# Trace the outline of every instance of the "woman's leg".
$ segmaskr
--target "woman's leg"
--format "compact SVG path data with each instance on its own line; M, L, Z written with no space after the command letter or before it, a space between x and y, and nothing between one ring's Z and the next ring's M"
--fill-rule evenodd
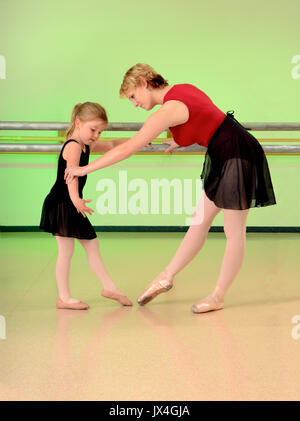
M207 237L208 232L215 217L221 210L206 195L203 191L203 195L198 204L195 212L192 218L192 224L188 230L175 255L171 261L166 267L164 271L159 274L138 299L139 304L143 305L150 301L160 293L168 291L172 286L174 276L184 268L197 254L203 246Z
M173 277L178 273L196 256L203 246L207 237L208 232L215 217L221 210L206 195L204 191L203 196L198 205L197 204L198 216L195 212L192 218L193 223L189 228L174 257L166 267L165 271ZM201 205L201 200L203 199L202 207ZM198 218L200 222L197 222Z
M56 276L58 291L59 298L64 302L70 304L79 302L79 300L73 299L70 292L69 286L69 282L70 264L74 249L74 238L55 236L58 244L58 256L56 266Z
M223 209L224 219L224 231L227 239L225 252L222 263L220 274L214 291L207 297L191 308L195 313L199 313L218 309L223 307L224 299L225 294L237 275L242 265L245 253L246 243L246 222L249 211L249 209L243 210L231 210Z
M246 222L249 211L249 209L243 210L229 210L223 209L224 219L224 230L226 237L226 247L218 280L213 294L216 298L223 299L225 294L237 275L242 265L244 259L246 247Z
M109 275L105 267L104 263L100 254L100 249L99 242L97 238L90 240L78 240L86 251L89 264L93 272L96 276L102 283L103 287L102 295L108 298L116 299L124 305L131 305L132 303L120 292L115 284Z

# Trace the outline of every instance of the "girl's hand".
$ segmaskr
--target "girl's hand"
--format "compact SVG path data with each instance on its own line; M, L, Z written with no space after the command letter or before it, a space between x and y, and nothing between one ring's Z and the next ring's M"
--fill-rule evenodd
M94 211L93 209L89 208L85 205L86 202L90 202L93 200L85 200L80 198L73 202L75 207L76 207L78 213L81 213L85 218L86 216L85 212L91 215Z
M163 152L167 153L170 152L174 149L180 147L180 145L179 145L172 139L164 142L163 143L163 144L167 144L170 145L169 148L168 148Z
M69 184L71 183L75 176L77 176L77 177L86 175L86 174L83 167L69 166L71 167L69 167L65 169L64 178L65 179L67 184Z
M146 147L150 150L152 150L153 149L152 144L151 142L147 144Z

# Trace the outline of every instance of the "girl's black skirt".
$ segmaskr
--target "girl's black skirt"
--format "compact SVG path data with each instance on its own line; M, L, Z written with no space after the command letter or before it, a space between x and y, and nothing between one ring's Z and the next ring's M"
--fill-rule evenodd
M201 176L203 182L204 190L208 198L214 202L216 206L225 209L241 210L248 209L252 207L259 207L268 206L276 204L271 178L267 161L265 154L260 144L233 116L233 112L228 112L226 118L217 130L210 141L206 153Z

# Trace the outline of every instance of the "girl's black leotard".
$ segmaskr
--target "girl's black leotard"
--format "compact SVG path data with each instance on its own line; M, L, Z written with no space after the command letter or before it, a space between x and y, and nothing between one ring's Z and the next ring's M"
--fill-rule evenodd
M56 236L68 237L72 237L80 239L92 239L97 237L95 231L87 217L85 217L77 211L69 196L68 187L64 179L64 173L66 166L66 161L62 156L65 146L70 142L78 142L73 139L71 139L65 142L61 150L58 161L57 178L50 192L45 198L42 210L40 225L40 229L51 233ZM81 153L79 165L84 166L88 164L90 151L88 145L85 145L86 151ZM87 176L79 177L78 178L79 197L82 198L82 194L83 188L86 182Z

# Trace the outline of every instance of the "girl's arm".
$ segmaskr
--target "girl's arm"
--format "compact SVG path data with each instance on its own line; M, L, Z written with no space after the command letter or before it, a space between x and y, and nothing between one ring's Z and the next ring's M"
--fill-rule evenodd
M137 152L142 148L149 143L165 130L170 127L179 125L184 123L189 119L189 114L187 106L181 102L172 100L167 102L157 111L148 117L148 118L137 134L130 139L112 149L88 165L83 167L67 168L65 171L65 178L67 183L71 182L74 176L81 176L102 168L112 165L129 157Z
M85 206L85 201L79 197L78 184L78 179L77 177L72 180L72 182L68 184L68 189L70 198L79 213L80 212L86 218L85 212L92 214L93 210ZM66 168L70 167L74 165L78 166L79 164L81 152L81 146L76 142L70 142L65 148L63 152L63 158L67 161Z
M91 152L104 153L105 153L119 145L123 144L130 139L127 139L129 138L125 139L116 139L111 141L107 141L99 140L94 143L91 148Z
M94 143L91 148L91 152L104 153L105 153L117 146L126 142L129 139L118 139L110 141L105 141L99 140Z

